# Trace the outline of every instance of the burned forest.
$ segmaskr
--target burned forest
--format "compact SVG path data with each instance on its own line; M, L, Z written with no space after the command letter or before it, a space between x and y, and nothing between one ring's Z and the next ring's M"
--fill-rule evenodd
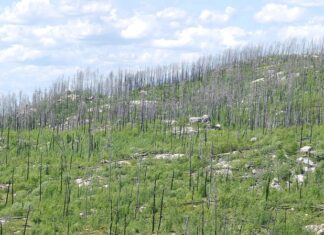
M88 70L79 71L74 76L59 79L46 89L37 89L31 96L23 93L3 95L0 100L0 234L223 234L324 234L324 183L323 179L324 155L324 44L291 41L264 46L253 46L226 50L218 55L202 57L194 62L155 66L134 70L115 70L107 73Z

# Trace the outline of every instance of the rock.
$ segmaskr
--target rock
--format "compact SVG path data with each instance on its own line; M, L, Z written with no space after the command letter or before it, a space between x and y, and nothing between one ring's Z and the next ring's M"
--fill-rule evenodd
M135 153L132 157L136 159L145 159L148 155L148 153Z
M131 163L130 162L125 160L120 160L122 161L117 161L117 164L120 165L131 165Z
M295 178L298 183L303 183L304 181L304 177L305 179L304 175L300 174L298 175L296 175Z
M216 130L221 130L222 129L220 124L215 124L217 125L214 125L210 128Z
M0 190L7 190L7 189L9 185L10 184L0 184Z
M86 101L92 101L96 98L94 96L90 96L84 99L88 100Z
M270 186L275 189L278 190L280 190L280 186L279 179L278 178L274 178L272 181Z
M230 176L234 174L233 173L231 169L222 169L214 171L216 175Z
M159 154L155 155L155 157L153 158L158 159L173 160L180 158L184 156L184 154L171 154L167 153L165 154Z
M324 229L321 229L317 231L317 235L324 235Z
M2 225L8 221L4 218L0 218L0 224L2 224Z
M312 147L310 146L305 146L301 148L300 151L302 153L309 153L312 149Z
M317 234L318 235L323 235L324 233L324 224L316 224L312 225L309 225L305 226L305 230L309 231L307 232L312 232Z
M198 123L202 122L202 118L200 117L191 117L190 116L189 121L192 125L194 123Z
M116 164L121 165L131 165L131 163L129 161L125 160L119 160L121 161L116 161ZM109 164L110 162L109 160L104 159L99 162L102 164ZM115 162L113 161L112 161L113 164Z
M285 72L281 71L276 74L277 78L278 79L282 79L284 77L284 73Z
M78 186L78 187L89 186L91 183L91 179L90 178L85 180L81 179L82 178L77 178L75 181Z
M251 82L251 84L255 84L258 83L263 82L266 80L263 78L259 78L261 79L257 79Z
M304 172L313 172L317 169L314 167L310 167L304 166L303 169Z
M146 208L146 206L143 206L139 207L139 212L143 212Z
M71 101L74 101L78 99L80 97L74 94L70 94L66 97L69 99L71 99Z
M210 121L211 120L209 115L203 115L202 118L202 122L205 123L209 123Z
M299 157L297 160L297 162L304 164L310 167L314 167L315 165L313 161L308 158L304 157Z
M229 162L224 160L220 160L218 163L212 166L213 170L215 167L215 170L213 172L217 175L222 175L229 176L233 175L233 173L231 169L232 169L232 167Z
M199 132L192 127L188 126L188 127L179 128L181 127L175 127L172 129L172 133L175 134L187 134L192 135L197 133Z
M178 122L175 120L163 120L163 124L164 123L171 125L174 125Z
M216 169L231 169L232 167L228 162L224 161L221 161L219 162L215 165Z
M204 115L201 117L191 117L190 116L189 121L192 125L192 123L209 123L210 121L211 120L209 115Z

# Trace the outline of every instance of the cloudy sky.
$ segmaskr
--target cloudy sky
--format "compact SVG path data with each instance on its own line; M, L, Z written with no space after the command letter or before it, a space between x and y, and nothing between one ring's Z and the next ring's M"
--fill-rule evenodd
M324 37L324 0L226 0L127 0L0 0L0 93L15 92L19 90L29 92L38 87L46 87L51 81L63 75L72 76L77 70L84 69L98 70L102 73L120 68L132 69L159 64L168 64L174 62L189 61L203 55L215 54L229 47L238 47L246 45L288 40L292 38L302 38L320 40Z

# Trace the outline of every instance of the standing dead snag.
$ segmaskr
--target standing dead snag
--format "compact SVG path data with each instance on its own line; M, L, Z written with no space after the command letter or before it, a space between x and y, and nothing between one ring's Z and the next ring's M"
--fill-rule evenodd
M39 201L43 200L42 199L42 163L43 165L42 160L42 154L40 155L40 159L39 174L39 189L40 187L39 192Z
M26 235L26 231L28 222L29 216L31 210L31 206L30 205L27 212L26 221L25 222L23 235Z
M270 176L269 174L266 187L266 193L265 191L266 196L265 198L267 202L268 201L270 186L271 178L271 174Z
M189 191L191 190L192 184L192 151L193 153L192 147L193 149L192 143L190 147L189 158Z
M12 173L11 184L11 191L12 205L14 202L14 174L15 170L13 169Z
M173 169L171 181L170 188L170 190L173 190L173 186L175 174L174 169Z
M163 205L164 193L165 189L163 189L161 198L160 209L160 214L158 228L158 233L160 230L160 228L163 216Z
M153 193L153 197L152 212L152 233L154 233L155 227L155 215L157 211L156 208L156 185L157 177L155 177L154 184Z

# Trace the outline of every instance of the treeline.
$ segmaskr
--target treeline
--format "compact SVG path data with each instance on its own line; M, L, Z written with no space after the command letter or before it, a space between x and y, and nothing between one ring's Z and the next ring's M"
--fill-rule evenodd
M85 71L80 71L72 78L58 80L47 90L36 90L31 97L22 94L5 96L0 99L0 105L1 113L0 118L1 136L5 135L6 130L15 129L35 129L43 127L53 128L58 131L77 126L89 127L93 121L105 125L115 125L122 127L128 124L139 124L144 131L146 122L171 122L175 120L184 125L190 116L200 116L206 114L210 116L213 124L218 123L228 127L253 129L258 128L266 129L284 126L301 125L307 124L316 125L323 123L324 55L324 43L314 43L291 41L284 43L278 43L267 46L254 46L228 50L217 56L203 57L192 63L173 64L168 66L159 66L136 71L121 70L103 75L97 72Z

